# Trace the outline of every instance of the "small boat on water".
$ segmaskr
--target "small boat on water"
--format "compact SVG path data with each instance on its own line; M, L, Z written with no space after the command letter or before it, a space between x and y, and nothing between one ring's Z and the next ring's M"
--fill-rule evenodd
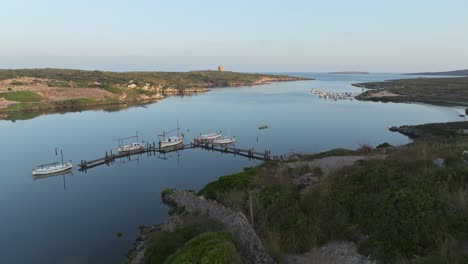
M142 151L144 148L143 144L139 142L135 142L130 144L121 146L118 148L118 152L120 153L129 152L135 152Z
M234 136L233 138L221 138L213 140L212 143L214 145L227 145L234 144L236 140Z
M164 139L159 141L159 147L161 148L165 148L175 146L180 144L183 143L184 139L184 135L180 135L182 136L177 136L167 137Z
M179 124L177 121L177 129L169 132L168 133L164 132L163 133L162 135L159 135L160 139L159 143L159 147L160 149L163 148L173 147L183 143L184 139L184 134L179 134L180 128L179 129ZM177 136L172 136L168 137L167 134L169 134L176 131L177 131Z
M72 168L66 170L52 173L44 174L33 174L32 176L33 180L45 179L46 178L60 176L73 175L72 170Z
M269 127L266 125L262 125L264 126L261 126L257 129L261 130L266 129Z
M215 133L206 134L202 134L196 138L197 141L202 142L210 141L221 138L222 136L223 135L219 132L215 132Z
M64 163L62 164L58 162L54 163L42 165L41 165L32 170L32 174L35 175L45 175L57 173L65 171L72 169L73 166L72 163Z
M35 175L45 175L57 173L69 170L71 170L73 166L71 162L65 163L64 164L63 157L63 151L61 151L61 156L62 162L56 162L48 164L46 164L38 166L32 170L32 174Z
M136 132L136 134L137 135L124 138L121 138L117 139L119 142L118 152L121 153L128 153L133 152L133 153L142 151L144 148L144 147L143 143L139 142L138 137L138 132ZM130 139L134 139L135 137L137 142L135 142L128 144L123 145L123 142Z

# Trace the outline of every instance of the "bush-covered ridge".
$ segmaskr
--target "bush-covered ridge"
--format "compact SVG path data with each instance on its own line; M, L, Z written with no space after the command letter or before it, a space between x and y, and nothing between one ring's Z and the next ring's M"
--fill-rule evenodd
M0 80L13 79L23 77L30 77L54 80L58 83L65 85L71 82L78 87L100 86L105 87L109 85L126 85L131 82L137 85L144 85L147 83L178 89L224 86L252 85L256 84L263 78L270 78L271 81L278 80L300 80L306 78L295 77L280 75L257 74L230 72L202 71L204 72L123 72L93 71L62 69L18 69L14 70L0 70Z
M448 106L468 106L468 77L455 77L453 78L421 78L413 79L393 80L382 82L374 82L354 84L354 86L372 89L363 93L356 98L360 100L391 102L417 102Z

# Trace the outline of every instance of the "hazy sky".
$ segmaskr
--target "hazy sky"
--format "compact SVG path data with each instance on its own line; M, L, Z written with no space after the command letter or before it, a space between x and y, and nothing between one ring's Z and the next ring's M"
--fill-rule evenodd
M0 0L0 68L54 67L109 70L152 70L179 71L214 68L218 65L224 65L226 69L238 71L324 71L357 70L377 72L402 72L457 69L468 68L468 0L462 0L322 0L237 0L233 1L189 0Z

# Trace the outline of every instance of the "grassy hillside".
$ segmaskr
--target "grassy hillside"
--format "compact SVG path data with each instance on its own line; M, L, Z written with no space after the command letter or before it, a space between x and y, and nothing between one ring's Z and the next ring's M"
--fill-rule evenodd
M374 82L354 84L354 86L361 87L374 90L367 91L357 97L357 99L362 100L393 102L419 102L440 105L447 105L468 106L468 77L462 77L458 78L421 78L413 79L393 80L381 82ZM389 94L382 93L382 91L388 92Z
M62 109L75 110L98 106L105 107L118 104L130 106L144 102L161 100L168 96L180 94L189 94L205 92L212 87L224 87L247 86L262 84L278 81L287 81L306 80L303 78L279 75L253 74L230 72L203 71L193 72L114 72L59 69L20 69L16 70L0 70L0 119L11 119L12 112L25 111L48 111ZM21 116L25 118L33 115L15 115L15 117Z
M251 74L231 72L218 72L214 71L198 72L118 72L96 71L73 70L67 69L20 69L16 70L0 70L0 80L12 79L22 77L30 77L48 79L56 81L54 86L67 86L71 84L77 87L105 87L111 85L126 85L132 81L137 85L144 85L147 83L180 89L198 87L233 86L240 85L253 85L262 78L273 78L289 80L299 80L299 78L284 76L257 74Z

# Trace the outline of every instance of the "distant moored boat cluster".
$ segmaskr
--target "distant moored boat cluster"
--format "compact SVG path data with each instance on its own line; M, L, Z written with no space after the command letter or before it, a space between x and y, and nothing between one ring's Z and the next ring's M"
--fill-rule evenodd
M353 100L356 96L360 94L361 93L345 92L340 92L342 93L335 92L321 91L316 89L312 89L310 92L314 95L318 96L319 98L326 99L335 100L333 101L342 100Z

